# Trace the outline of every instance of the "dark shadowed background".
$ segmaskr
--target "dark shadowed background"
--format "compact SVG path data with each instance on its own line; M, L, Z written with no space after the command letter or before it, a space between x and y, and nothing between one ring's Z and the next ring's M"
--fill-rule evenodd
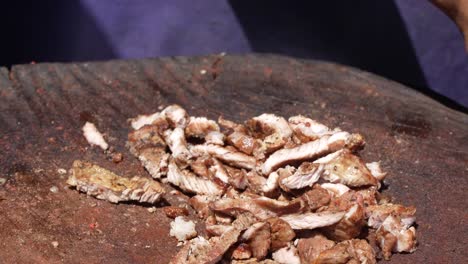
M349 65L381 75L414 88L453 108L464 111L468 105L468 56L464 50L462 37L453 23L440 11L425 0L406 0L384 1L363 0L359 1L276 1L202 0L193 1L107 0L50 1L6 1L0 11L0 19L4 28L0 52L0 66L10 66L14 64L37 62L62 62L169 56L178 55L197 55L222 52L233 53L261 52L282 54L302 58L320 59Z

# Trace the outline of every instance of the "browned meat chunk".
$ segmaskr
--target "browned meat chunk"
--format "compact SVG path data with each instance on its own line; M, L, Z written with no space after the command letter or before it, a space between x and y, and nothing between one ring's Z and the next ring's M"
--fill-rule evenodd
M390 259L391 253L394 252L414 252L416 249L416 232L415 228L407 224L398 216L390 215L383 222L379 228L376 233L377 240L381 249L386 260Z
M327 264L332 263L342 264L349 263L363 263L376 264L375 255L373 250L369 244L364 240L353 239L342 242L329 249L322 251L313 263Z
M243 260L252 258L252 251L248 243L240 243L239 245L235 246L230 254L226 254L231 256L230 257L229 259Z
M115 203L126 201L135 201L149 203L157 203L165 192L164 188L157 182L150 179L135 177L130 179L119 176L105 169L87 162L76 160L73 164L70 177L68 178L67 182L70 186L74 186L78 190L86 193L99 199L106 200Z
M358 157L354 155L347 149L343 149L313 162L315 163L322 164L325 170L322 176L324 179L334 183L341 183L352 187L356 187L372 185L377 185L378 181L370 172L362 160Z
M162 132L158 126L154 125L146 125L137 130L130 132L128 136L127 146L132 154L136 156L139 156L141 150L148 148L157 148L163 150L166 148L166 144L160 136L160 132Z
M402 205L396 204L388 203L386 204L376 205L372 205L366 208L366 214L368 218L368 226L375 228L379 228L388 216L393 214L398 216L405 225L410 226L415 222L415 218L416 208L412 206L408 207Z
M147 171L150 173L153 178L158 179L166 175L168 170L168 165L170 154L165 152L165 150L160 148L148 148L140 151L138 158Z
M329 195L328 191L322 188L318 185L315 185L313 189L306 192L297 198L305 202L310 210L314 211L329 204L331 199L330 195Z
M337 223L324 229L328 237L332 238L333 240L340 241L356 238L361 232L361 230L365 223L365 218L364 209L360 205L356 203L348 209L346 213L341 220Z
M315 263L315 260L319 257L320 253L331 248L335 246L335 242L331 241L324 236L320 234L316 233L309 238L300 238L297 244L297 249L302 263Z
M224 134L218 131L210 131L205 137L205 143L208 144L218 145L223 146L224 144L225 137Z
M270 225L267 221L262 223L256 223L260 226L252 226L254 230L250 231L249 229L244 233L243 238L245 234L247 236L246 241L249 245L252 253L252 257L256 258L257 260L261 260L265 258L270 248L271 240L271 236Z
M259 148L260 147L260 143L254 138L244 133L235 131L234 132L228 135L227 138L227 142L231 145L235 147L240 151L248 155L250 155L254 152L255 148Z
M273 217L266 220L270 225L271 231L271 250L274 251L287 246L292 240L295 236L295 232L293 230L287 222L277 217Z

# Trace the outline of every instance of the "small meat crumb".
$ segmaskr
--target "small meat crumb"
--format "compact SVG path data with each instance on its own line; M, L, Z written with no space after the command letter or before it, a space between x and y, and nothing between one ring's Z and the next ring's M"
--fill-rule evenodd
M156 211L156 207L151 207L147 209L149 211L147 212L154 213Z
M187 216L189 213L187 209L185 208L173 206L167 206L163 208L163 209L167 217L175 219L173 218L175 218L179 216Z
M58 187L56 186L52 186L52 188L51 186L49 190L53 193L57 193L58 191Z
M59 244L57 241L54 241L52 242L51 243L54 248L56 248L60 245Z
M181 216L177 216L175 220L170 223L171 228L170 231L170 236L176 237L179 241L182 241L187 240L193 238L197 236L197 232L195 229L195 224L193 221L189 220L185 220L185 217Z
M57 169L57 172L62 175L66 174L67 172L68 171L62 168L58 168L60 169Z
M89 122L86 122L82 129L84 134L84 136L89 143L89 144L98 146L104 150L108 149L108 147L109 147L107 143L104 139L103 135L99 132L94 124Z
M113 162L115 163L119 163L123 160L123 156L122 153L112 153L111 157Z

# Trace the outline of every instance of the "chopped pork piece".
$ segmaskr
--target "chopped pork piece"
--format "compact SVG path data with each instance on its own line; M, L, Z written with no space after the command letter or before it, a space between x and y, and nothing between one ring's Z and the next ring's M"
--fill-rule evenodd
M414 227L410 227L402 222L402 220L397 216L389 215L385 220L379 228L376 233L376 237L385 259L389 260L392 252L414 252L416 249L416 231Z
M250 131L252 131L256 137L264 138L276 133L283 139L287 139L291 137L292 131L288 124L288 122L282 117L277 116L273 114L264 114L257 116L245 122Z
M241 132L235 131L234 132L228 135L227 138L227 142L231 145L235 147L240 151L248 155L250 155L253 153L254 149L260 147L260 143L254 138L253 137Z
M250 258L252 259L242 260L234 260L230 263L233 264L279 264L279 263L273 260L267 259L265 259L261 261L259 261L255 258Z
M361 159L353 154L347 149L343 149L333 153L313 162L315 163L324 165L325 170L321 177L333 183L341 183L352 187L356 187L372 185L378 185L378 180L374 178Z
M105 140L102 134L99 132L94 124L89 122L86 122L82 129L83 131L84 136L88 142L89 144L99 146L101 149L106 150L109 148L108 144Z
M251 133L257 138L262 139L260 147L256 149L254 154L257 158L262 159L265 155L273 152L279 149L285 145L290 139L292 135L292 131L287 122L283 117L280 117L273 114L263 114L246 121L246 125Z
M311 186L318 181L324 169L324 166L320 164L316 164L308 162L303 162L298 168L295 173L288 177L281 179L281 186L283 190L297 189L301 189L305 187Z
M387 174L386 172L383 172L380 166L380 162L370 162L372 163L367 163L365 164L366 166L374 177L379 181L385 180L384 179Z
M195 145L190 149L193 154L197 156L210 155L232 166L241 168L250 169L250 170L254 168L256 163L255 158L247 155L243 153L231 150L230 149L215 145Z
M375 205L371 205L366 208L366 214L368 218L368 226L375 228L379 228L383 222L389 215L394 214L399 216L403 224L407 226L411 226L416 220L415 214L416 212L416 208L412 206L408 207L401 205L397 204L387 203L388 204Z
M230 176L227 171L223 164L220 162L215 158L213 158L213 164L210 168L210 169L214 176L215 177L225 184L228 184L230 181Z
M219 132L220 129L217 123L204 117L190 117L187 125L185 128L185 135L189 137L204 138L209 134L209 133L214 131Z
M220 195L225 191L220 186L213 182L209 180L197 177L196 175L191 172L187 170L181 170L174 161L175 160L170 160L168 167L167 178L168 182L180 188L185 191L198 194Z
M324 135L329 135L333 133L339 131L332 131L326 126L316 121L301 115L297 115L299 116L294 116L289 118L289 125L292 129L296 137L302 142L307 142L315 140L319 138Z
M171 131L169 130L166 131L165 136L165 140L170 149L172 153L172 155L179 163L186 164L188 163L192 156L190 152L187 147L187 144L184 133L184 130L181 128L178 127Z
M166 144L159 134L163 132L159 127L155 125L147 125L142 127L137 130L131 131L128 135L127 147L128 147L130 151L133 155L138 156L141 150L148 148L157 148L165 150Z
M189 199L189 203L192 208L194 208L200 218L206 218L211 214L211 210L209 208L209 204L217 199L216 196L200 195L195 195Z
M252 252L250 247L249 244L244 243L240 243L240 244L236 246L231 250L233 251L227 254L228 255L231 257L229 259L241 260L250 259L252 256Z
M255 222L254 216L243 214L241 214L233 223L231 228L224 233L219 237L215 237L211 238L209 242L209 246L203 248L203 250L196 250L189 252L191 259L189 262L181 262L184 263L205 263L214 264L221 260L225 252L233 245L237 242L242 232Z
M335 242L326 238L326 237L318 233L314 233L311 237L307 238L302 238L298 240L297 247L298 253L300 257L301 263L314 263L320 254L322 252L331 248L335 246Z
M168 121L172 128L184 128L187 126L189 119L187 112L183 108L178 105L171 105L167 107L160 113L166 118L167 122Z
M294 231L287 222L277 217L273 217L266 220L270 225L271 231L271 250L274 251L284 247L287 247L290 241L291 242L293 238L294 240L295 235Z
M323 189L326 189L329 193L331 195L334 197L338 197L342 195L350 190L350 188L343 184L337 183L324 183L320 185Z
M230 225L218 224L214 224L208 225L207 223L206 228L206 232L207 232L209 236L220 236L231 228L231 226Z
M246 189L248 184L248 182L245 170L241 169L239 169L225 165L224 166L224 167L227 171L229 175L229 181L230 185L237 189L242 190Z
M327 190L323 189L318 185L313 187L313 189L306 192L297 198L305 202L310 210L314 211L322 207L327 206L330 202L331 198Z
M284 247L272 253L272 259L281 264L301 264L301 260L298 255L297 249L292 245L288 247Z
M246 127L244 125L236 123L230 120L224 119L223 115L218 118L218 122L220 126L232 132L232 131L236 131L244 133L247 133L248 131Z
M341 241L350 239L355 238L361 233L361 230L365 223L365 217L364 210L359 204L355 204L351 206L341 220L337 223L333 225L326 227L324 230L328 237L336 241Z
M158 179L166 175L167 173L170 154L165 151L164 149L160 148L148 148L141 150L138 156L138 160L139 159L141 163L150 174L153 178Z
M225 135L222 133L218 131L210 131L205 137L205 143L208 144L218 145L223 146L224 144Z
M172 264L197 264L196 259L198 255L197 252L204 252L205 250L209 250L211 246L210 242L204 238L200 236L197 237L189 241L182 248L177 254L177 255L173 257L169 263Z
M154 122L158 120L163 119L165 120L164 116L159 112L156 112L156 113L149 115L139 115L135 118L130 119L131 125L134 130L137 130L143 127L143 126L150 125Z
M329 249L322 251L313 263L318 263L322 264L335 263L363 263L376 264L375 254L371 246L364 240L354 239L341 242L333 247Z
M222 198L214 202L211 206L211 210L222 212L231 215L235 215L241 212L249 212L256 216L258 219L265 220L269 218L292 213L300 212L304 210L303 205L299 200L294 201L290 202L284 202L272 199L266 197L254 198L249 198L243 197L238 199L228 198Z
M257 260L261 260L265 258L270 248L271 240L271 234L270 225L267 221L262 223L258 223L253 225L242 235L242 239L248 243L250 247L252 253L252 257L256 258ZM255 226L258 224L260 226Z
M99 199L106 200L115 203L126 201L135 201L149 203L157 203L165 192L164 188L157 182L150 179L135 177L130 179L119 176L105 169L87 162L76 160L73 164L70 177L68 178L67 183L72 186L75 186L77 190L84 192Z
M305 229L313 229L332 225L338 222L342 219L346 212L325 212L317 213L307 212L309 213L284 215L280 217L280 218L288 223L292 228L296 230Z
M193 238L197 236L197 232L195 229L195 224L193 221L189 220L182 216L177 216L175 220L170 223L171 228L170 231L170 236L176 237L179 241L184 241Z
M355 139L359 136L354 136L346 132L338 132L330 136L327 135L322 137L317 140L306 143L290 149L282 149L275 152L270 156L267 159L262 166L262 174L267 175L280 166L290 162L305 160L312 160L322 156L346 147L353 147L358 144L362 144L362 142Z

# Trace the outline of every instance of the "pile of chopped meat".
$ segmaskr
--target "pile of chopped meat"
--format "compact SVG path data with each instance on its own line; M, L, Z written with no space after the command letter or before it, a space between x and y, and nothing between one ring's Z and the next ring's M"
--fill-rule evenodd
M154 179L137 177L126 179L89 163L78 161L74 163L68 183L89 194L113 202L133 200L154 203L165 196L165 190L159 182L168 183L190 196L189 202L205 225L207 236L197 236L193 223L184 216L178 216L171 224L171 233L184 245L170 263L375 263L380 256L388 260L393 252L412 252L416 249L415 208L392 203L378 192L386 173L381 170L379 162L365 163L357 153L365 144L363 137L359 134L348 133L338 128L332 129L310 118L299 115L288 119L272 114L264 114L252 118L241 124L220 117L217 122L203 117L190 117L184 109L177 105L172 105L155 114L139 116L131 120L133 130L129 133L127 145L130 151Z

